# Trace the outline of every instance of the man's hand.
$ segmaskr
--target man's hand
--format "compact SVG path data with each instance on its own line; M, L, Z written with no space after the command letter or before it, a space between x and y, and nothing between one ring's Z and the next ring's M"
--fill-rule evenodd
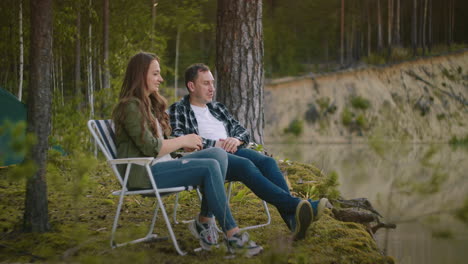
M238 145L239 147L242 143L241 141L235 138L229 137L225 139L220 139L216 142L215 147L220 147L230 153L234 153L237 151Z

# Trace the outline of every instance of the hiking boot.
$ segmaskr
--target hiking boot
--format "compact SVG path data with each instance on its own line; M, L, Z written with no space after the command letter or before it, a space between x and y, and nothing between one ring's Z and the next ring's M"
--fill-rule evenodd
M314 218L313 213L312 207L308 200L303 200L297 205L296 209L295 218L295 226L293 235L293 239L296 240L301 240L305 238L307 230Z
M232 254L237 253L244 253L245 256L249 257L257 255L263 250L263 248L255 243L254 241L250 240L249 235L247 232L239 232L235 234L230 238L226 238L226 242L228 251Z
M322 216L325 208L331 208L331 204L329 202L327 198L322 198L320 199L315 201L309 200L313 210L314 217L313 221L315 221L319 220Z
M189 223L189 229L194 236L200 241L200 246L205 250L211 250L212 247L217 247L218 245L218 233L216 229L214 221L211 221L207 223L200 223L199 220L199 216L197 216L194 220L193 222Z

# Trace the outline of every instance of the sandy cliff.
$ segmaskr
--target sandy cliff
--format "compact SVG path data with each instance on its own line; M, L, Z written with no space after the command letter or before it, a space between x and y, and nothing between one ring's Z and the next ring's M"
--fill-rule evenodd
M361 141L375 135L391 140L408 140L414 142L447 142L452 136L465 137L468 133L468 51L448 55L421 59L383 67L371 67L321 75L279 79L268 82L265 88L265 139L266 143L278 140L292 139L302 142L338 142ZM302 126L302 133L284 133L285 129L300 132Z

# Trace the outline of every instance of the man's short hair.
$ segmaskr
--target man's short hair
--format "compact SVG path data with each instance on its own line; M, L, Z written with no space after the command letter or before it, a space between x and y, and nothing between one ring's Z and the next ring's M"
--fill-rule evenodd
M205 72L210 71L209 67L207 65L200 63L195 63L197 64L193 64L188 67L185 72L185 84L188 91L188 83L190 82L194 82L197 78L199 72Z

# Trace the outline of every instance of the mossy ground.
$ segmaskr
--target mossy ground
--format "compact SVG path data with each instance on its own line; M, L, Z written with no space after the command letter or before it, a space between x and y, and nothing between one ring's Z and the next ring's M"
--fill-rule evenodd
M20 232L25 192L24 181L12 181L8 175L10 168L0 170L0 263L7 263L65 263L232 263L394 263L393 259L382 255L374 241L360 224L341 222L331 217L331 212L327 211L326 215L312 225L305 240L294 242L276 209L271 206L272 224L249 232L254 241L263 246L265 250L260 256L249 258L239 257L227 258L222 249L212 252L202 252L196 253L192 250L198 247L198 241L192 237L185 224L173 224L174 230L182 248L190 253L183 257L178 256L169 240L127 246L111 250L109 243L110 232L118 198L111 195L111 191L119 189L105 162L99 162L84 187L80 186L78 191L72 191L78 183L65 174L61 180L49 179L49 210L51 233L35 234ZM279 164L287 174L294 193L298 196L316 198L320 196L337 197L337 175L324 176L316 167L304 164L283 162ZM121 223L117 239L121 241L144 235L149 224L154 206L154 198L136 197L126 197ZM231 201L232 211L240 227L266 221L260 201L241 184L235 184ZM195 192L185 193L181 196L178 219L190 219L197 213L199 202ZM164 199L169 214L172 214L172 203L175 197L168 197ZM166 232L161 222L155 226L162 232L155 231L164 236Z

